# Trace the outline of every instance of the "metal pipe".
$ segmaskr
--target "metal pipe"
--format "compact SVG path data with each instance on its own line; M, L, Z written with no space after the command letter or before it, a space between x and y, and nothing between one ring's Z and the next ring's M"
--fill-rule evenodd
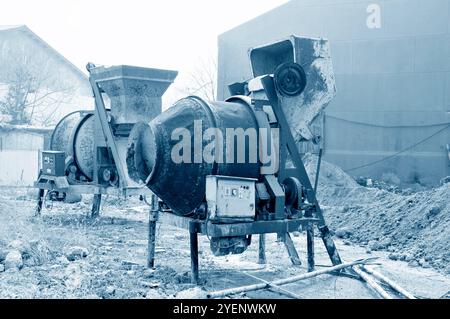
M362 259L351 262L346 263L342 263L338 265L324 269L319 270L283 279L278 280L268 283L264 283L238 287L222 290L208 293L206 298L220 298L229 295L250 291L265 289L270 287L270 285L282 285L318 276L324 274L330 273L334 271L339 270L356 265L367 263L374 261L377 257Z
M270 285L270 288L281 294L287 295L288 296L294 299L302 299L300 296L294 293L279 286L269 282L263 279L253 275L246 272L242 272L246 275L250 277L260 281L269 285Z
M394 289L394 290L398 292L404 296L409 299L416 299L416 297L410 293L393 281L382 274L378 272L373 269L363 265L361 268L365 271L372 275L376 278L384 282Z
M382 297L385 299L393 299L393 297L386 292L374 279L374 278L369 275L363 271L361 269L359 266L354 266L353 269L368 285Z

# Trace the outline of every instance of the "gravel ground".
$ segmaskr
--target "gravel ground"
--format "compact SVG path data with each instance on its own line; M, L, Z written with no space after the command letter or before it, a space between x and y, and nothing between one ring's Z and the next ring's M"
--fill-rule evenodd
M156 263L156 270L150 270L145 267L147 241L147 206L136 200L107 199L102 208L101 218L93 221L88 218L91 198L87 197L80 203L71 204L55 203L52 209L45 209L41 217L33 217L34 202L31 198L32 191L2 189L0 193L0 273L0 298L203 298L206 292L259 282L247 274L268 280L283 278L306 271L306 241L302 233L293 238L303 264L299 267L292 266L282 243L277 242L274 234L267 237L267 265L257 265L257 236L245 254L220 257L211 256L207 237L200 237L200 275L202 282L200 289L189 283L190 262L188 232L165 224L158 224ZM418 296L425 298L438 298L450 291L450 277L430 269L408 266L407 262L395 261L388 258L389 252L377 251L367 252L366 248L355 246L346 240L337 240L337 245L344 260L348 261L371 256L379 256L379 269ZM378 296L359 281L349 278L325 275L285 286L303 298L377 298ZM316 241L316 262L319 268L331 265L319 237ZM230 297L235 298L286 298L274 291L258 291ZM7 266L4 257L12 251L19 251L23 264L12 268L13 259Z

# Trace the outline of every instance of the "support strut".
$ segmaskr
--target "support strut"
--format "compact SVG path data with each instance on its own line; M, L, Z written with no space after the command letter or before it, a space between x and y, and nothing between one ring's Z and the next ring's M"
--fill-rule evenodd
M95 194L93 199L93 203L91 213L91 218L96 218L99 216L101 203L101 199L102 195L100 194Z
M155 255L156 239L156 225L159 215L158 199L155 195L151 195L151 207L149 212L148 235L148 245L147 268L154 268Z
M258 260L258 264L266 264L266 260L265 245L265 234L260 234L259 237L259 241Z
M44 194L45 190L43 189L39 189L38 194L36 210L35 215L37 216L41 214L44 198Z
M310 181L294 139L291 133L284 113L279 104L279 100L275 89L273 77L269 76L264 76L261 80L267 98L275 114L281 128L286 128L290 131L283 133L286 139L286 144L295 168L291 170L306 189L306 195L308 202L314 205L314 211L316 216L319 220L318 226L326 249L333 265L337 265L343 263L337 251L333 240L326 223L321 209L317 200L315 192ZM280 163L280 169L281 171L285 170L285 163Z

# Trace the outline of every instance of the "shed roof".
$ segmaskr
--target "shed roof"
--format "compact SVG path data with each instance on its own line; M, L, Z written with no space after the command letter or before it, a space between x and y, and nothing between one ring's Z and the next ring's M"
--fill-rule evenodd
M40 37L25 25L0 25L0 32L18 31L22 32L27 35L40 44L51 54L57 59L66 65L73 71L75 75L79 77L81 81L88 81L88 75L82 71L72 63Z
M0 132L9 132L13 131L20 132L26 132L44 134L52 132L54 128L52 127L42 127L26 125L14 125L0 122Z

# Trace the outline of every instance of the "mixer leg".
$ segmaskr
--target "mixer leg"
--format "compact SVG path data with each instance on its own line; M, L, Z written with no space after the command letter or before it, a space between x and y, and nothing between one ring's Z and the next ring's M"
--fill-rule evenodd
M314 255L314 224L310 223L309 222L306 229L307 241L307 254L308 272L310 272L314 271L315 266Z
M287 233L285 234L284 243L286 247L290 258L293 265L297 265L295 266L301 265L301 262L291 237L289 233Z
M328 227L326 226L322 226L324 227L319 227L319 229L321 233L322 240L324 244L330 258L334 266L342 263L341 259L335 245Z
M39 189L38 195L38 199L36 209L35 215L39 215L41 214L42 206L43 206L44 194L45 190L43 189Z
M198 234L195 232L190 232L190 244L191 264L191 283L194 284L198 284L199 282L199 268L198 247Z
M149 268L153 268L154 266L155 255L156 237L156 223L158 219L158 211L156 210L151 210L149 214L148 245L148 254L147 267Z
M99 216L100 211L101 199L101 194L95 194L93 200L93 204L91 212L91 218L95 218Z
M266 264L266 260L265 245L265 234L260 234L259 237L259 251L258 260L258 264Z

